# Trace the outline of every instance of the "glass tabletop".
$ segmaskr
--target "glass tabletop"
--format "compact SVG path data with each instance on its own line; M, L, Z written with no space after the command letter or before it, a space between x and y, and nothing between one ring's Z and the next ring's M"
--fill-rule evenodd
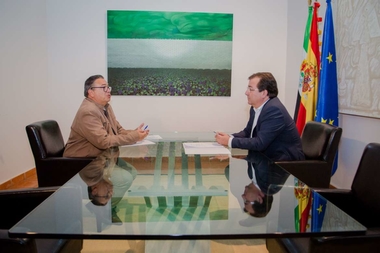
M248 155L246 151L221 147L214 149L214 134L186 133L159 133L151 136L142 144L124 146L111 148L105 151L12 228L8 231L11 237L107 239L168 239L172 240L193 239L222 239L319 236L345 234L364 234L366 228L274 163L259 152ZM193 152L185 148L190 142L198 149Z

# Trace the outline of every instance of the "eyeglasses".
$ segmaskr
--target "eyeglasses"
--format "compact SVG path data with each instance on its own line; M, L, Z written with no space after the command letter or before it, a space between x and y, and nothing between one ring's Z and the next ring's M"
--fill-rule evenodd
M111 92L112 91L112 87L108 86L101 86L97 87L90 87L90 89L97 88L102 88L104 92L106 92L110 91Z
M249 201L243 196L242 196L244 203L245 204L249 204L253 205L256 203L253 201Z
M247 91L253 91L258 90L259 92L259 89L257 88L253 88L249 86L247 87Z
M108 188L107 186L107 194L103 196L101 195L93 195L93 197L100 198L109 199L111 198L113 194L113 190Z

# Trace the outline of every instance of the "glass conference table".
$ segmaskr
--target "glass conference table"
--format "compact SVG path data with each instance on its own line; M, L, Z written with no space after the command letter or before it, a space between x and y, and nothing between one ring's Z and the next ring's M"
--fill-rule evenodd
M144 240L159 242L164 240L179 241L208 241L206 239L237 239L287 237L299 237L365 234L366 228L292 176L260 153L247 154L245 150L220 148L209 142L214 142L214 133L162 133L149 136L147 145L124 146L109 148L8 231L11 237L51 238L116 239ZM246 188L252 181L251 176L256 183ZM248 214L244 209L253 213L258 217ZM254 199L260 202L249 203Z

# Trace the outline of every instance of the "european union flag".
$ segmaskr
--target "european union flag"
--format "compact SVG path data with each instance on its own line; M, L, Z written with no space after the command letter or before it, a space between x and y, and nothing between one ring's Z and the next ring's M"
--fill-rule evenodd
M326 0L327 5L324 24L321 61L320 79L318 95L316 116L315 117L315 121L322 122L337 126L339 125L338 118L338 100L337 77L337 71L336 56L334 32L333 20L331 4L331 0ZM333 168L332 175L335 173L337 166L337 157Z
M321 197L318 193L312 192L312 196L313 200L312 204L311 221L311 231L314 232L320 232L323 222L326 209L326 204L327 202L325 198Z

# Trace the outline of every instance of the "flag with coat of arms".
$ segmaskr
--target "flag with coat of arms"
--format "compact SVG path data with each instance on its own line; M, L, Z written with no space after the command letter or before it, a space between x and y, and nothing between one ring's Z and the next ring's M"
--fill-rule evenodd
M297 118L293 119L295 120L298 131L301 135L306 122L314 120L317 102L319 77L320 61L319 38L318 22L322 21L318 16L318 9L321 5L317 2L314 2L313 12L310 29L310 33L306 58L303 61L300 68L299 93L300 98L299 101L300 103L296 105L297 114Z

